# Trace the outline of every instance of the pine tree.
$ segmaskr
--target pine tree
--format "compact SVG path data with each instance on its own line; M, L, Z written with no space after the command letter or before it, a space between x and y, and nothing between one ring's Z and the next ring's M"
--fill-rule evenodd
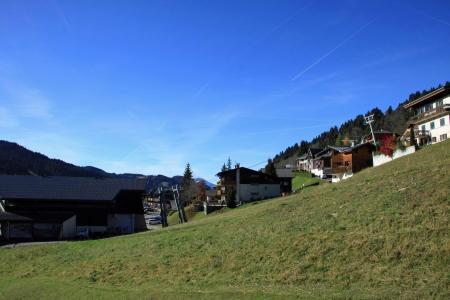
M230 156L227 161L227 170L231 170L232 168L232 162L230 158Z
M276 174L276 170L275 165L272 159L268 159L268 161L267 165L265 169L265 173L269 175L274 176L276 177L277 175Z
M227 167L225 163L224 163L222 167L221 172L223 172L227 171Z
M190 186L193 179L193 175L190 164L188 162L187 164L184 173L183 178L183 182L182 183L184 188L185 184L186 186Z
M190 202L195 195L195 189L196 189L193 178L193 173L191 169L191 167L189 163L187 163L184 173L182 183L182 201L185 203Z

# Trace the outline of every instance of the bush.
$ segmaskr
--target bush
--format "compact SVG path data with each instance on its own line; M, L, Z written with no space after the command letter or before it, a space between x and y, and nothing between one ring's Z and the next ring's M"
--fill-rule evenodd
M235 203L236 196L236 192L234 190L230 189L226 192L226 204L228 208L235 208L236 206L236 201Z

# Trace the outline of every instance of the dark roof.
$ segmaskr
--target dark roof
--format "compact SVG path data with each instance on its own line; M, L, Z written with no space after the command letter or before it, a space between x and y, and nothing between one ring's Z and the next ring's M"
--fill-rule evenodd
M279 183L279 179L277 177L263 173L263 172L253 170L248 168L242 167L240 167L240 176L241 184L245 184L258 183L262 184L265 183L272 183L274 184ZM216 174L221 178L235 178L236 176L237 169L232 169Z
M44 177L34 176L0 175L0 199L25 199L48 200L81 200L112 201L121 190L145 190L147 181L146 178L133 179L109 178L105 179L74 177Z
M344 147L332 146L328 146L328 148L339 152L342 153L346 152L350 152L352 151L352 147Z
M294 177L293 172L294 171L290 168L278 168L277 170L276 168L276 173L279 178L290 178Z
M356 149L360 148L364 146L368 146L372 148L375 147L372 143L366 142L367 143L362 143L354 146L352 147L344 147L332 146L328 146L322 151L316 155L316 159L319 159L324 157L328 157L331 155L331 151L329 150L333 150L336 151L340 153L347 153L351 152Z
M32 219L27 217L18 215L13 213L0 211L0 221L32 221Z
M353 150L366 146L370 147L371 148L375 148L375 145L371 142L366 142L364 143L363 143L353 146L352 149Z
M233 168L235 169L232 169L220 172L216 174L216 176L221 177L225 175L232 174L236 173L237 168ZM249 173L254 173L259 174L263 172L256 171L248 168L242 167L240 167L240 169L245 171Z
M329 148L328 147L324 149L318 153L316 155L314 159L320 159L325 157L329 157L331 156L331 152Z
M303 160L307 158L308 157L308 153L304 153L304 154L298 157L298 160Z
M309 148L309 150L313 156L317 156L316 155L324 150L323 148Z
M442 87L440 88L435 90L415 100L409 102L403 106L405 109L412 108L416 106L425 104L426 103L447 95L450 94L450 87Z

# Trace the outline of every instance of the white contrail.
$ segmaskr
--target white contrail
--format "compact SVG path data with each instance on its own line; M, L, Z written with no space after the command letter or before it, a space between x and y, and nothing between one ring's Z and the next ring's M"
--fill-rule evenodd
M303 70L294 76L291 80L294 81L301 77L303 75L322 61L329 56L338 49L344 45L365 29L368 25L369 25L374 22L372 21L371 21L360 28L345 39L332 49L328 52L322 56L313 63Z
M440 19L431 15L423 13L423 15L427 16L427 17L432 19L443 24L450 26L450 22L446 21L447 20Z

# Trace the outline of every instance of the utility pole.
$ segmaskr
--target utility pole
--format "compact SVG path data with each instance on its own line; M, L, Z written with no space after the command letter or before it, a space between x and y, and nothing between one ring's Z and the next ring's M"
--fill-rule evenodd
M373 140L374 145L376 146L376 142L372 126L372 124L374 121L374 115L372 114L373 115L369 115L364 117L365 119L366 125L367 123L370 127L371 132Z
M161 219L161 224L163 228L166 227L168 227L167 217L166 204L166 191L162 185L158 190L159 190L160 205L161 213L160 211Z
M179 216L180 223L185 223L187 222L187 218L185 213L183 204L180 198L180 194L178 185L177 185L173 187L172 188L173 195L175 202L176 200L177 208Z

